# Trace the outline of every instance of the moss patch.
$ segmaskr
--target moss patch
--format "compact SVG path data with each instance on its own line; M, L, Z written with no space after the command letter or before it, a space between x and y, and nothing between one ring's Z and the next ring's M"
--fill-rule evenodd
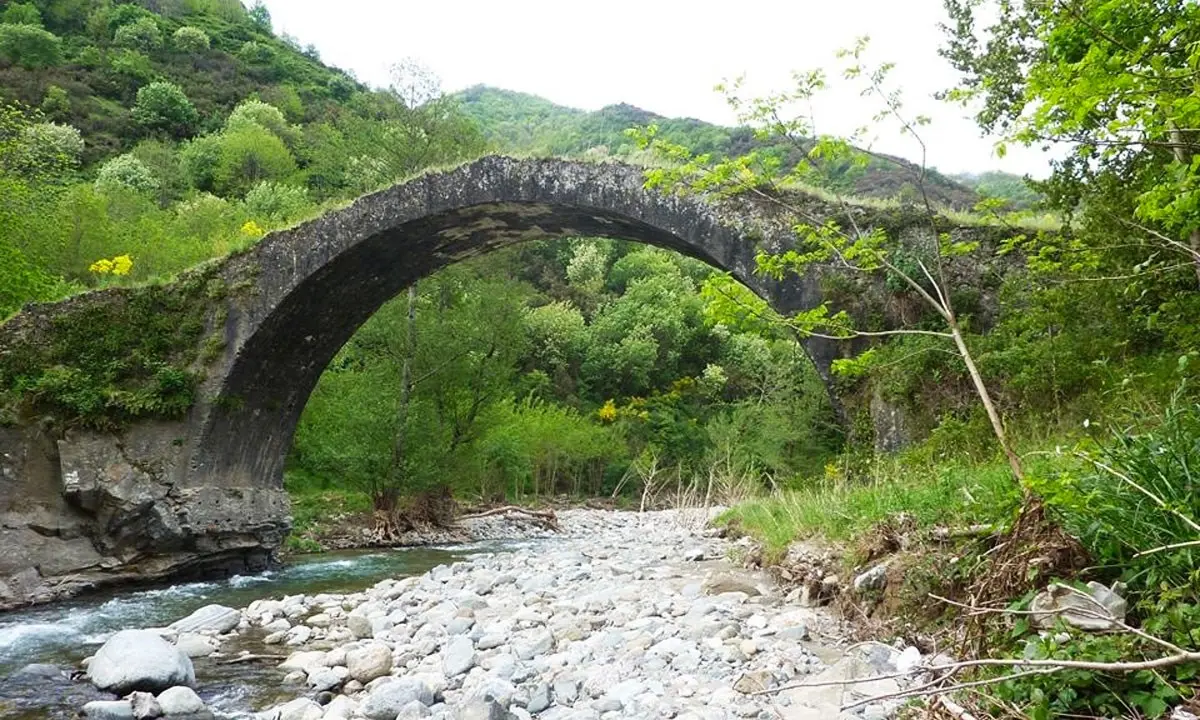
M89 293L52 306L42 306L10 320L0 331L0 422L13 423L25 418L49 419L59 427L118 428L140 418L179 418L191 407L204 372L200 360L211 361L213 352L204 353L201 340L218 306L207 294L212 269L183 277L171 284Z

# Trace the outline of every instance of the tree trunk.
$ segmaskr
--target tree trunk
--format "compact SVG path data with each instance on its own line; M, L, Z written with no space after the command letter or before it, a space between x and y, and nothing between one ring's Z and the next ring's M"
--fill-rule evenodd
M400 531L398 513L399 490L405 476L407 423L412 391L412 367L416 344L416 322L417 286L415 282L408 290L407 327L407 339L401 373L401 391L396 416L396 427L392 450L392 460L385 486L375 499L375 537L380 542L388 542L396 538Z
M406 427L413 385L412 380L412 366L416 345L416 320L417 286L415 282L408 290L407 323L407 338L405 354L402 364L401 379L401 391L397 414L396 433L393 446L392 468L394 472L403 467L406 449Z
M978 395L984 406L998 442L1008 461L1015 477L1019 481L1024 481L1024 472L1019 458L1009 443L1003 423L967 345L956 320L951 316L948 322L954 342L967 368Z

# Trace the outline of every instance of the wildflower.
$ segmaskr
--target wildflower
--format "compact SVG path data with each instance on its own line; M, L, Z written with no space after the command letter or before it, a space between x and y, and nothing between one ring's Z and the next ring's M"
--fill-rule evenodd
M129 274L133 265L133 261L130 255L126 254L113 257L111 273L118 276L125 276Z
M241 228L241 232L246 236L257 239L265 235L265 231L253 220L248 220Z
M605 403L597 412L599 419L604 422L613 422L617 416L617 409L613 400L609 399Z
M89 267L89 272L102 275L111 273L114 267L113 261L106 259L101 259L92 263Z

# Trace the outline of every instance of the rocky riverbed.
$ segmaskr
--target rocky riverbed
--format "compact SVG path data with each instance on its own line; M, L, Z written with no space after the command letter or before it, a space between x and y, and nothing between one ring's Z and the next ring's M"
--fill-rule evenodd
M739 569L728 560L731 545L706 528L707 517L687 510L636 514L575 509L559 513L561 535L502 553L480 555L409 578L385 580L362 592L261 599L240 610L210 606L167 629L112 640L145 642L159 651L253 662L248 653L278 664L283 690L295 698L241 717L265 720L401 720L405 718L578 720L608 718L887 718L897 702L868 703L843 713L842 706L897 690L894 679L845 685L846 680L907 670L921 661L920 653L874 644L845 652L839 648L839 622L821 609L797 606L763 575ZM114 667L138 652L106 653L103 648L89 664L90 675L123 693L135 688L161 693L166 686L190 683L191 664L160 659L144 669ZM151 694L86 707L89 718L204 717L206 712L181 690L168 690L168 703L188 710L183 715L155 709ZM173 674L146 685L131 677L157 668ZM264 651L238 650L252 637ZM766 693L797 682L811 685ZM203 689L203 672L194 681Z

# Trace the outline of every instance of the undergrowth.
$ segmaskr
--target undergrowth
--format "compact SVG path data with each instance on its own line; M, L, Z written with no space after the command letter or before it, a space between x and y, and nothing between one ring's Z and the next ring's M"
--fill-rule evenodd
M1127 623L1187 651L1200 647L1200 410L1186 382L1157 410L1120 425L1110 417L1101 430L1026 454L1028 487L1040 501L1037 538L1055 538L1075 547L1069 563L1047 559L1064 547L1035 547L1026 566L1032 581L1003 584L1002 597L979 593L996 574L1009 575L1011 568L997 568L1003 546L1030 539L1011 536L1023 495L1002 461L955 462L921 447L895 458L864 460L848 457L828 468L825 477L737 506L721 518L762 541L767 559L783 557L789 543L810 537L833 541L849 549L845 557L851 573L879 557L862 551L887 533L905 535L905 543L892 543L889 576L889 590L882 595L848 597L858 613L887 612L893 632L939 638L938 647L956 647L963 655L1110 662L1156 659L1171 653L1161 645L1126 633L1089 633L1061 624L1051 633L1034 627L1026 616L1003 613L970 617L930 597L934 594L1000 609L1027 611L1036 591L1052 579L1082 588L1089 580L1116 587L1129 604ZM977 717L1020 718L1096 717L1159 718L1178 704L1194 703L1199 666L1187 663L1130 673L1075 669L1002 681L962 700ZM952 545L932 539L930 528L984 528ZM1011 671L996 670L959 679L1000 678Z

